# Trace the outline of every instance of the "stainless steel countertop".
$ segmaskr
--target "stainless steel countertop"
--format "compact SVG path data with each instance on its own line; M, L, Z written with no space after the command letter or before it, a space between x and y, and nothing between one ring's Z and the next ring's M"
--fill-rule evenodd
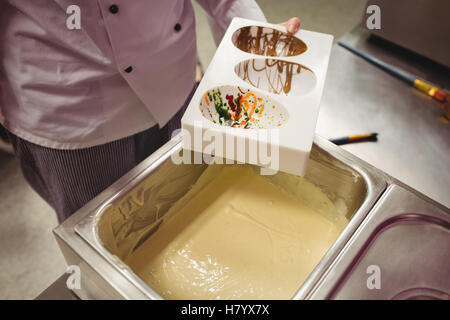
M444 205L449 207L450 173L449 161L450 149L450 124L444 124L436 119L443 113L432 99L424 95L335 44L333 48L316 131L319 135L329 138L368 132L379 132L379 141L375 143L368 142L346 145L343 148ZM368 34L359 27L339 40L366 51L385 61L395 65L420 77L448 88L450 83L450 76L448 70L438 70L435 66L416 59L412 59L401 52L390 52L385 44L379 44L368 40ZM65 274L40 295L37 299L71 299L75 298L65 284Z
M347 50L335 44L332 51L316 132L320 135L329 138L361 133L378 132L379 142L366 142L344 145L343 148L415 189L450 208L450 124L445 124L436 119L443 114L437 102L353 54ZM442 87L450 88L450 73L449 69L440 68L426 60L417 58L397 48L393 48L385 42L369 40L369 34L358 27L344 36L340 40L350 45L365 51L383 60Z
M35 298L35 300L80 300L71 290L67 288L66 282L69 274L65 273L58 278L58 279Z

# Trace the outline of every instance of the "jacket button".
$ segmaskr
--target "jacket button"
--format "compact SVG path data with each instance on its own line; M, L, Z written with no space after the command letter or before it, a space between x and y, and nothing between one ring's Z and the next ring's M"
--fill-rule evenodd
M117 5L112 5L109 7L109 11L113 14L114 14L118 13L118 9L119 10Z
M174 27L175 31L177 31L177 32L181 30L181 24L177 23Z
M130 67L127 67L124 71L127 73L131 73L133 69L132 66L128 66Z

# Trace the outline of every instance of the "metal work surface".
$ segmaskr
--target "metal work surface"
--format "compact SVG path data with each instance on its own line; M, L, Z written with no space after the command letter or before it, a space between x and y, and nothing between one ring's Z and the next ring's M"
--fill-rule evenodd
M440 208L425 201L415 194L397 185L392 185L384 194L358 230L354 235L326 275L308 298L315 299L450 299L450 250L450 215ZM378 284L367 280L373 272L377 272L379 277Z
M35 300L79 300L79 298L74 294L72 290L68 289L66 282L69 275L65 273L58 278L55 282L47 288L36 297L35 296Z
M332 51L316 132L325 137L330 138L362 133L378 132L378 143L367 142L344 145L343 148L371 164L446 206L450 207L449 191L450 187L450 124L444 124L436 118L443 116L443 111L435 100L421 93L345 49L335 44ZM339 40L370 54L384 61L444 88L450 88L450 71L379 40L368 39L369 35L359 27Z

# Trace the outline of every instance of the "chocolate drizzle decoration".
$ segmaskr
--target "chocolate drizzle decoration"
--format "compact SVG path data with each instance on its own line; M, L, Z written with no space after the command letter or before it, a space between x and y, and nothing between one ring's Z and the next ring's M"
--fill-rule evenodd
M258 26L247 26L236 31L233 36L233 43L239 49L249 53L267 56L293 56L301 54L307 50L306 44L301 40L292 35L275 29Z
M307 71L312 72L310 69L300 64L286 61L271 59L253 59L240 62L235 68L235 72L240 78L249 83L254 87L264 89L277 94L283 93L287 95L291 91L293 76L298 75L302 72ZM263 64L263 66L256 66L257 61L259 65ZM268 86L262 88L260 86Z

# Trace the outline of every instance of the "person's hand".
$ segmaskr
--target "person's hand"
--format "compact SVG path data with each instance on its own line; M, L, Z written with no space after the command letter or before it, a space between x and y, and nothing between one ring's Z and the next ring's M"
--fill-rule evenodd
M301 25L300 19L297 17L293 17L286 21L287 22L280 23L280 25L286 27L286 31L291 34L295 34L300 28L300 23Z

